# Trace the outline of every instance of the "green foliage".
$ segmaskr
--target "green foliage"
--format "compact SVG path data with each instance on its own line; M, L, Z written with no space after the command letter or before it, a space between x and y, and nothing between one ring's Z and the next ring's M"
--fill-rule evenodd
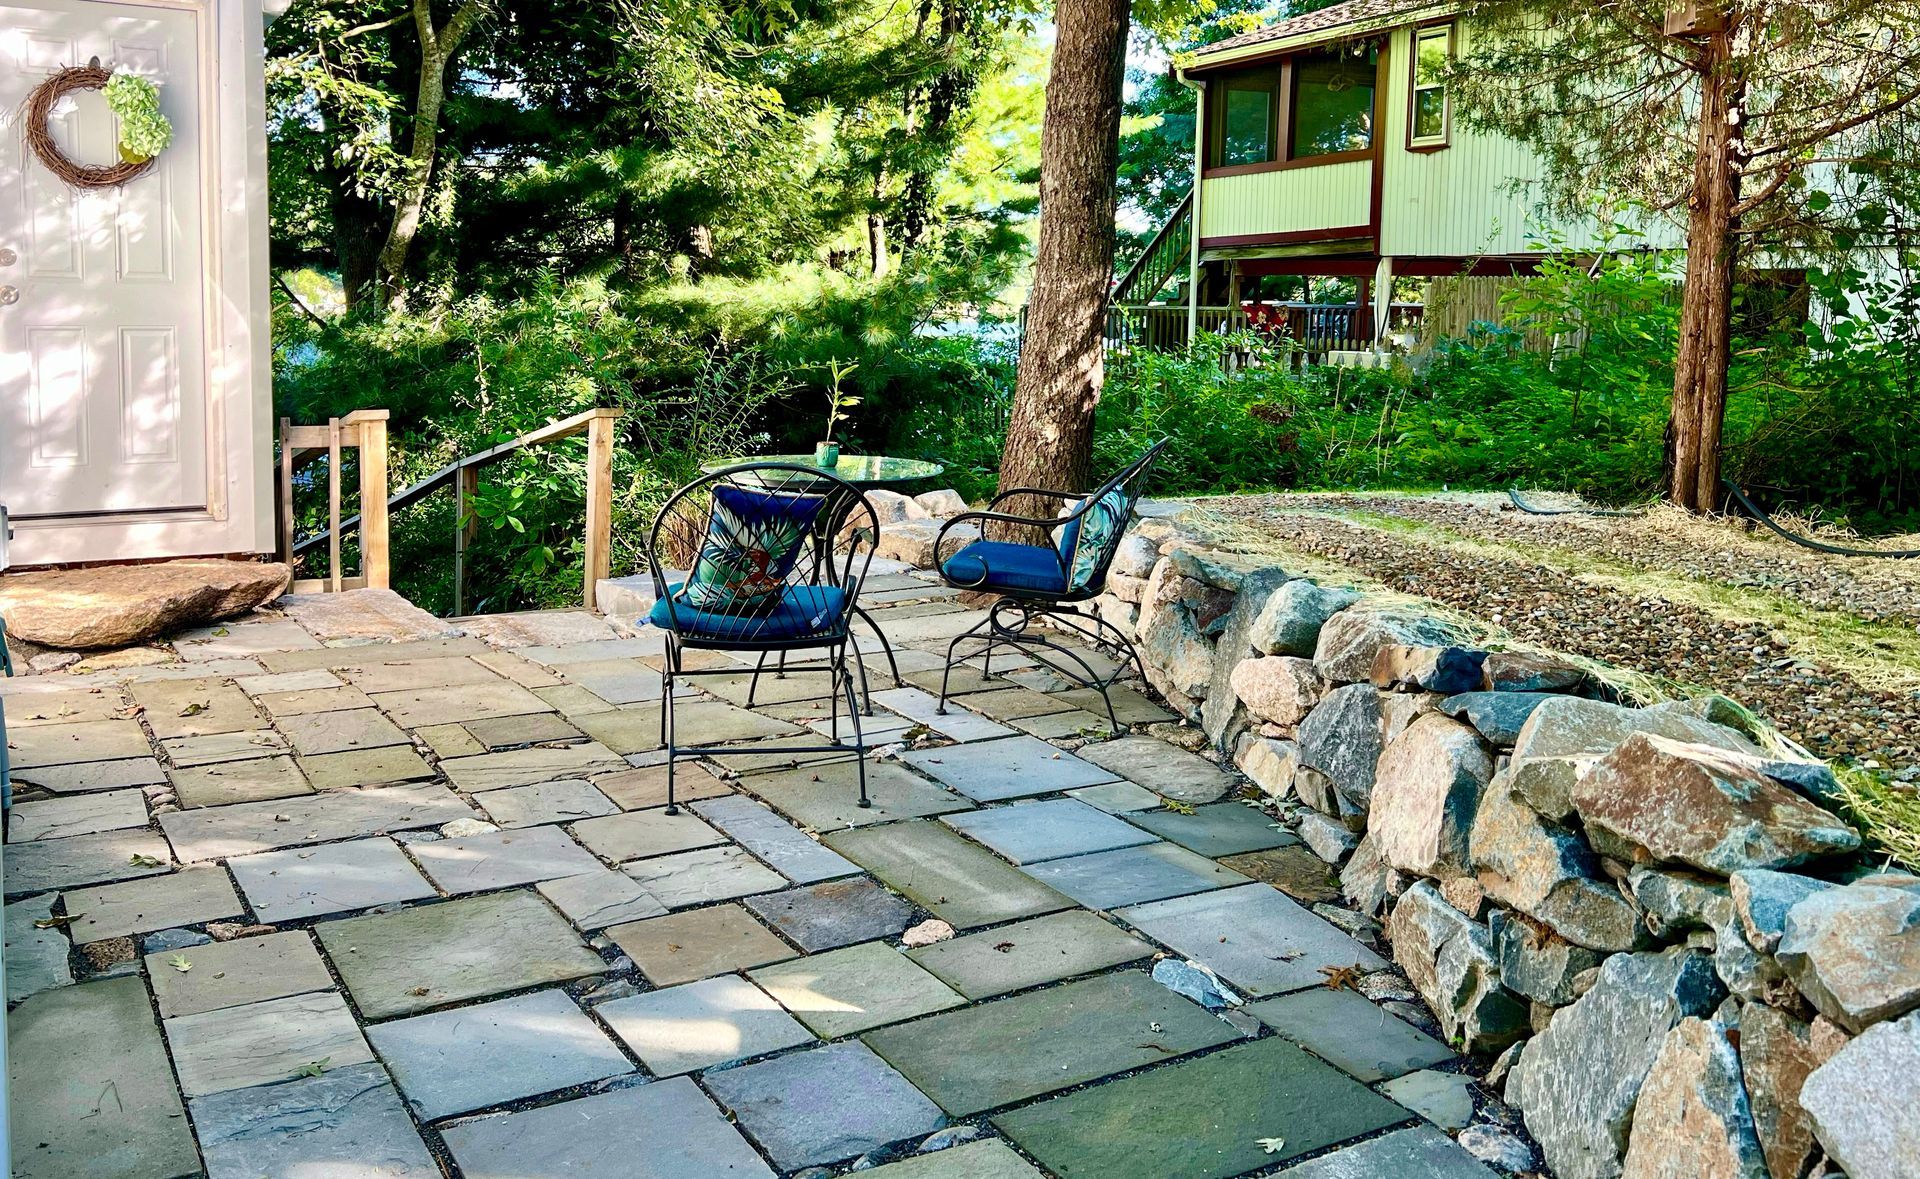
M103 97L119 124L118 147L130 159L147 159L157 156L170 145L173 126L160 109L158 87L147 78L116 69L103 89Z

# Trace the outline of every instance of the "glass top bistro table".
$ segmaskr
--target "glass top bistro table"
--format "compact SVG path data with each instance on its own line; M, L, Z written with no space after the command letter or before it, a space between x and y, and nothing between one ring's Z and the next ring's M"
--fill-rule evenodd
M789 454L748 456L701 465L703 473L713 474L734 467L775 464L804 467L829 473L863 490L935 478L944 472L944 465L937 462L882 455L841 455L832 467L817 463L812 455ZM855 616L865 622L880 641L895 687L903 685L889 639L870 614L856 603L853 609ZM871 695L867 687L864 661L860 661L865 715L872 715ZM837 536L842 520L835 520L825 532L826 536ZM784 652L781 669L776 675L784 675Z

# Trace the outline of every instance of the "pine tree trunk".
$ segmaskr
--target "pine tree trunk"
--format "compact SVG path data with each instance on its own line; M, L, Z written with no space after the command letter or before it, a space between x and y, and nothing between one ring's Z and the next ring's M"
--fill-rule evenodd
M1043 120L1038 242L1013 406L1000 473L999 487L1031 486L1061 490L1086 490L1090 466L1094 410L1102 387L1104 323L1113 268L1118 138L1130 0L1059 0L1056 10L1056 40ZM1015 511L1034 511L1034 505L1015 505Z
M1737 254L1735 207L1739 197L1740 148L1734 115L1742 90L1728 74L1729 43L1724 32L1709 40L1697 142L1694 182L1689 201L1687 255L1670 426L1668 493L1672 503L1696 512L1710 511L1718 499L1722 434L1731 348L1731 306Z

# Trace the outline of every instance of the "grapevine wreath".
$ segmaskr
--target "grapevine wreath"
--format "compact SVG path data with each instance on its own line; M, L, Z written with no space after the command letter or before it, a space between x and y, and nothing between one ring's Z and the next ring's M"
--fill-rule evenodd
M27 97L23 119L26 142L43 166L72 188L98 188L122 185L149 171L154 159L171 141L172 125L159 108L157 86L150 80L124 71L107 69L95 59L87 65L62 68L38 86ZM48 126L58 100L75 92L100 89L118 121L120 162L103 166L85 165L71 159L61 151Z

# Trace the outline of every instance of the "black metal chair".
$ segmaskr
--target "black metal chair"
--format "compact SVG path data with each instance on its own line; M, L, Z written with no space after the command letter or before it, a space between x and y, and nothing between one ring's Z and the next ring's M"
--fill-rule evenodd
M654 519L646 553L657 599L649 620L666 633L660 742L667 749L668 814L678 813L675 791L676 761L713 751L714 745L679 745L674 723L676 681L684 677L740 674L740 668L685 666L686 650L757 652L760 660L750 671L755 685L768 656L778 654L784 675L823 672L830 676L829 745L780 745L781 753L853 752L857 760L861 807L868 806L862 728L849 655L854 608L880 528L874 508L859 489L825 471L796 464L745 464L706 475L676 492ZM844 699L853 731L853 744L841 742L839 708ZM787 666L787 652L818 650L821 661Z
M956 661L982 656L983 676L990 679L993 650L1012 646L1059 675L1100 693L1115 734L1121 730L1109 691L1130 667L1144 677L1144 666L1128 636L1084 603L1104 592L1105 579L1147 477L1168 441L1163 438L1111 479L1083 497L1046 489L1020 488L1000 493L983 510L961 514L948 521L936 539L935 554L945 554L949 531L965 523L979 523L982 536L940 559L940 571L948 586L998 594L985 619L949 643L937 712L944 713L951 672ZM1062 502L1081 499L1072 510L1052 518L1019 516L994 510L1016 496L1041 497ZM1034 625L1040 622L1087 640L1096 651L1116 661L1114 670L1102 676L1084 657ZM1051 543L1035 544L985 538L989 524L1047 536ZM982 646L959 655L961 645L971 641Z

